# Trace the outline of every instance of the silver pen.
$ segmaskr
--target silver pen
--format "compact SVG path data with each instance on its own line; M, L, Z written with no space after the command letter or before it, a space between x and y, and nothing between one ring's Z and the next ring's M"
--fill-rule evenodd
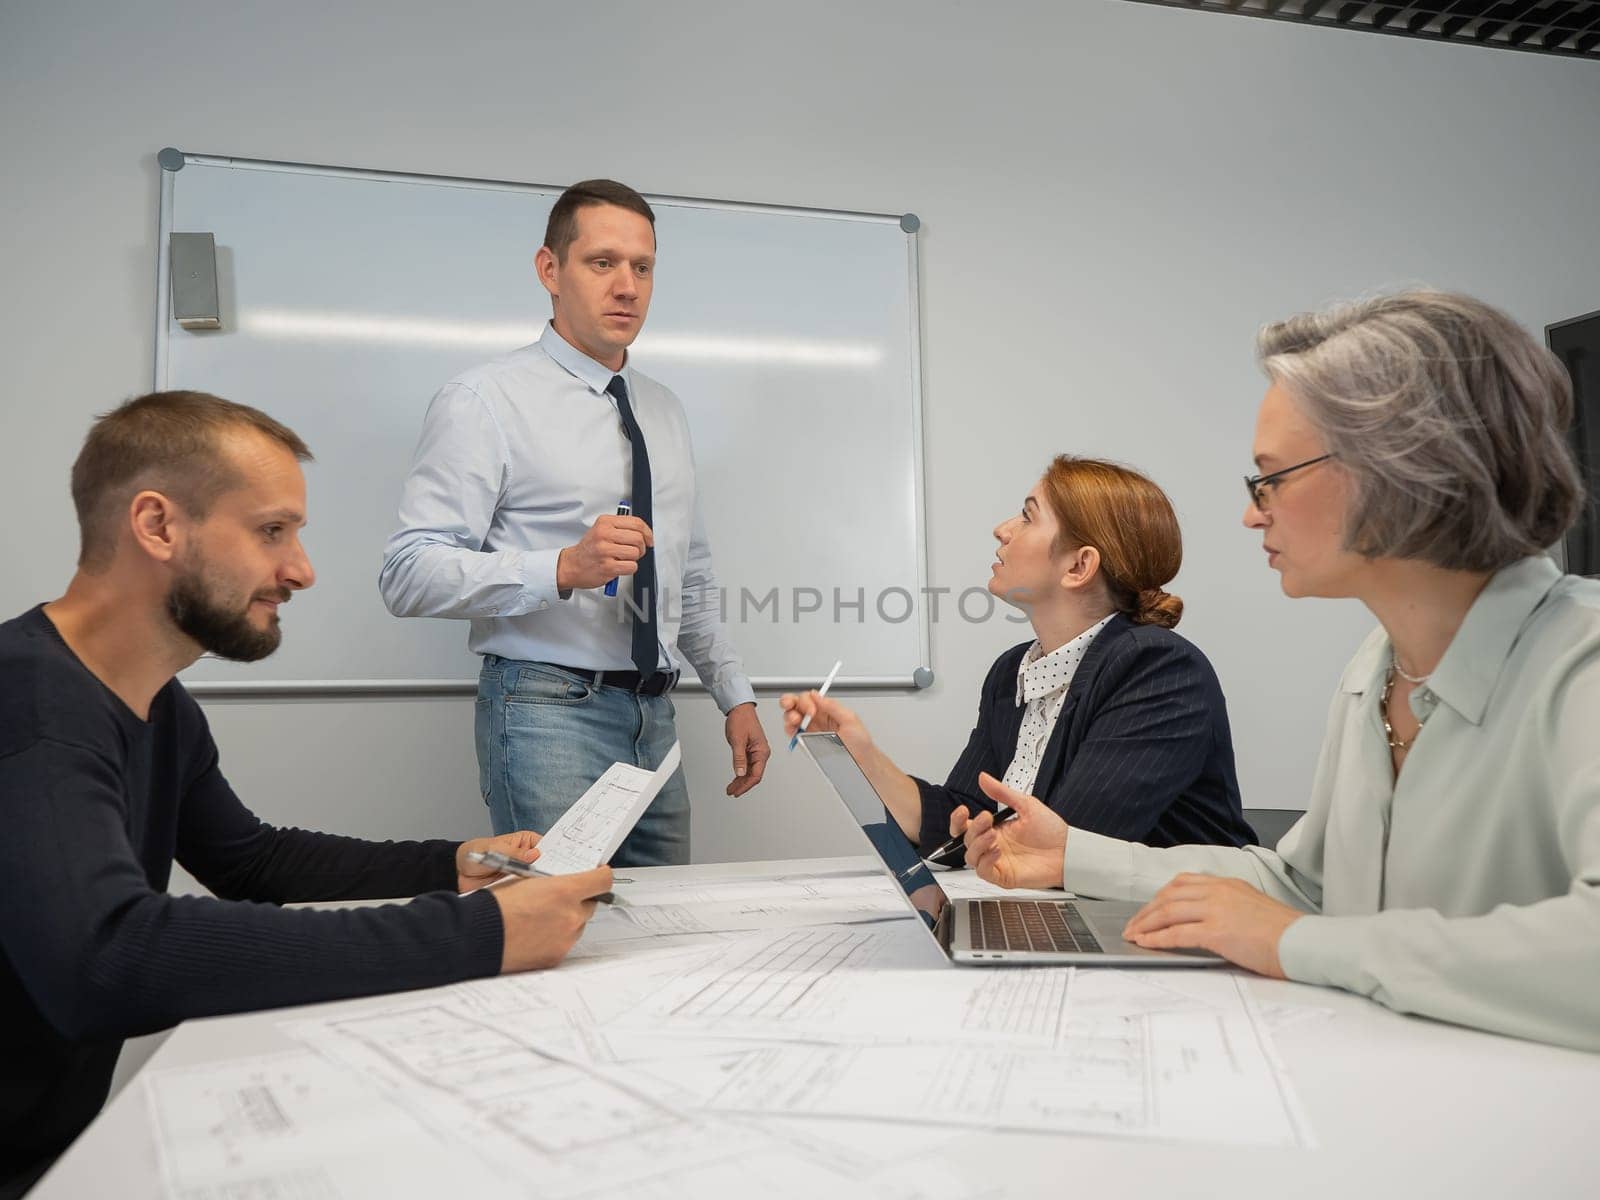
M514 859L499 851L469 851L466 856L469 861L487 866L502 873L531 878L537 877L548 878L557 877L541 871L534 865ZM625 905L624 901L613 892L609 891L589 898L608 905Z

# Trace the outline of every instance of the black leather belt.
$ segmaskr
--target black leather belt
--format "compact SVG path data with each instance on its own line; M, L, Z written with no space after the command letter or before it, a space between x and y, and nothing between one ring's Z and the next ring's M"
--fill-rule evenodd
M578 677L594 686L611 687L646 696L661 696L674 688L679 680L679 671L664 672L659 671L649 676L642 676L635 670L610 670L598 671L574 667L556 663L548 663L551 667Z

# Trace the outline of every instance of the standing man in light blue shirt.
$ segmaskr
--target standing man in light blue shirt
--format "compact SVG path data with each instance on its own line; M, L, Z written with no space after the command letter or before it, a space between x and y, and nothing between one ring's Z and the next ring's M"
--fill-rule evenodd
M638 192L612 180L590 180L570 187L554 204L536 266L555 314L537 342L466 372L444 385L430 405L400 504L400 527L386 547L378 584L393 615L468 618L470 648L484 657L474 718L481 789L496 831L546 829L616 760L654 770L677 738L670 692L678 680L674 649L693 667L724 713L735 773L727 794L740 796L760 782L770 750L755 711L753 690L721 623L719 591L698 506L690 434L682 405L669 389L630 367L626 353L643 326L652 294L656 248L653 211ZM680 768L612 859L619 867L689 862L689 797Z

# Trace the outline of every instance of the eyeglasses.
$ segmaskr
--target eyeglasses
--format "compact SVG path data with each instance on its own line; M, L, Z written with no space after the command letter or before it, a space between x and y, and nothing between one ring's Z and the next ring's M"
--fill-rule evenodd
M1269 489L1286 476L1335 457L1329 453L1293 465L1267 475L1245 476L1244 482L1252 504L1260 511L1264 513L1268 510Z

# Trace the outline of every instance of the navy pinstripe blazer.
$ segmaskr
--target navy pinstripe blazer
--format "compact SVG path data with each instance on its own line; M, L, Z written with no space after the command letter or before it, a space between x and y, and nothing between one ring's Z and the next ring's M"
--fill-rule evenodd
M1158 847L1197 843L1237 846L1255 843L1255 835L1243 816L1224 697L1213 668L1197 647L1169 629L1137 624L1118 613L1094 639L1076 670L1041 761L1033 793L1073 826ZM916 778L922 801L921 845L926 852L948 840L950 813L960 803L974 813L996 808L979 790L976 779L981 770L1001 779L1015 752L1024 709L1016 704L1017 669L1031 641L1002 653L985 680L976 724L967 746L942 787Z

